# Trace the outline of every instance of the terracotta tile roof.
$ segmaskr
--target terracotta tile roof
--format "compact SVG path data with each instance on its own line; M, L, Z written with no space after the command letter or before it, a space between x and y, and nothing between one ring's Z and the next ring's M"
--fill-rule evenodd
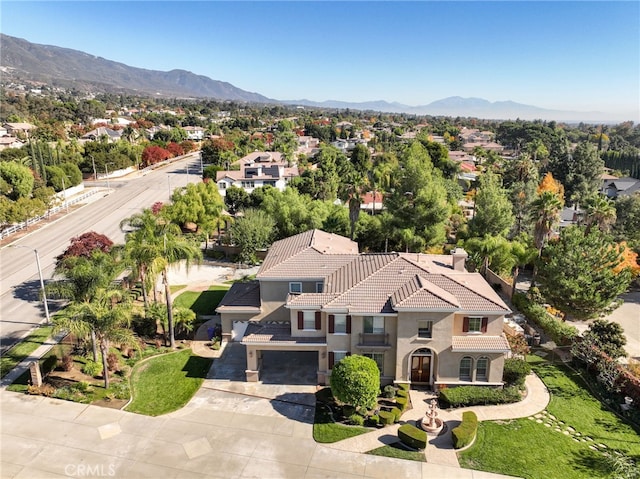
M337 235L324 232L320 230L311 230L273 243L258 273L256 278L324 278L346 263L354 259L358 253L358 245L347 238Z
M245 344L267 343L288 344L326 344L326 337L295 337L291 336L291 328L290 323L272 323L250 323L241 342Z
M227 312L235 310L233 309L244 310L255 308L259 312L261 307L260 296L260 287L258 281L252 281L244 283L234 283L222 299L216 309L217 312L225 311Z
M365 254L354 257L350 262L345 264L326 279L324 284L325 292L332 293L342 293L370 276L384 266L398 257L397 253Z
M307 306L315 306L320 307L334 299L338 295L334 293L304 293L302 294L298 294L296 295L290 294L287 299L287 305L296 307Z
M394 309L402 308L425 309L442 309L454 311L460 309L460 305L455 297L450 293L421 277L417 275L414 279L405 284L392 295L392 302Z
M475 352L498 353L507 352L510 350L508 342L504 335L498 336L476 335L469 335L465 336L452 336L452 352Z

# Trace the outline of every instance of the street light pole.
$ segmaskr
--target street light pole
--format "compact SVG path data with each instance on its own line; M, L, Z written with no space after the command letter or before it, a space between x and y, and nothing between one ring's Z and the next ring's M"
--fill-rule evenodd
M38 250L24 245L11 245L10 247L30 249L35 253L36 261L42 293L43 300L45 313L46 323L47 325L50 324L50 317L47 300L46 293L42 271L40 261Z
M67 194L64 181L64 176L61 177L62 182L63 192L63 198L64 206L66 207L66 211L68 215L69 209L67 201Z
M94 181L97 181L97 175L95 163L95 159L94 159L93 155L88 155L91 157L92 161L94 176Z

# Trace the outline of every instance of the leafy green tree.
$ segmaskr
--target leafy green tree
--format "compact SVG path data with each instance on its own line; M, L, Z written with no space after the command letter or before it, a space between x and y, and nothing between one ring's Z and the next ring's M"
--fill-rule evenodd
M232 240L241 250L239 257L240 261L246 264L257 264L256 252L269 246L273 237L275 222L270 216L263 211L249 208L243 211L243 215L236 220L231 229Z
M564 156L555 160L550 163L549 168L555 178L563 184L565 189L565 198L573 202L580 204L592 195L597 194L601 183L600 176L603 171L604 163L600 158L595 146L588 142L581 142L572 153L568 153Z
M262 202L261 209L274 219L276 223L276 239L282 239L311 229L322 228L328 213L327 205L322 201L313 201L309 196L300 194L295 188L287 188L282 192L274 188L269 188L264 190L264 197Z
M223 212L224 202L214 182L201 182L194 184L188 184L186 187L175 189L171 197L172 203L166 206L164 210L165 215L172 221L180 225L184 228L188 223L192 223L196 225L199 232L205 233L208 237L216 228L223 216Z
M601 319L597 319L590 324L589 329L585 332L584 337L593 340L594 344L602 351L612 358L617 359L621 357L625 357L627 354L624 348L627 342L622 326L618 323Z
M238 212L247 207L251 204L250 195L242 188L231 185L227 190L224 198L224 202L228 210L231 215L236 215Z
M618 240L626 240L631 245L640 251L640 193L633 195L620 197L615 201L616 215L616 221L613 226L613 232Z
M341 402L351 405L359 409L372 409L376 404L377 398L380 388L380 372L375 361L368 357L357 355L351 355L344 358L333 366L330 379L331 390L334 396Z
M563 229L558 240L551 242L543 251L536 278L540 291L548 302L564 313L579 318L591 317L604 309L620 294L628 288L632 277L630 268L618 269L623 260L620 250L612 240L597 229L586 235L581 227L572 226Z
M480 177L478 191L475 198L475 212L474 216L470 222L469 228L471 236L477 236L481 237L486 235L505 236L514 223L514 219L511 202L510 202L506 191L501 186L499 177L492 173L488 172Z
M395 242L393 249L398 247L408 251L421 251L427 247L443 244L446 238L445 223L449 214L450 206L447 200L447 193L441 173L434 168L427 152L419 142L414 142L407 148L402 157L401 166L392 173L391 192L385 202L388 211L384 216L391 239Z
M10 162L4 161L0 163L0 177L3 181L5 193L11 200L15 200L22 198L30 197L34 186L34 176L29 168L16 162Z

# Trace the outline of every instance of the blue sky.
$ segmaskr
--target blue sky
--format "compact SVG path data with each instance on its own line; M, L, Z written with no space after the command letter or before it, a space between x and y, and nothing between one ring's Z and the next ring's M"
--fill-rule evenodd
M449 96L480 97L491 101L508 100L549 108L583 111L598 110L623 118L640 120L640 1L506 2L463 1L365 2L276 2L114 1L32 2L3 0L0 9L1 32L33 42L71 48L137 67L159 70L181 68L277 99L343 100L348 101L385 100L420 106Z

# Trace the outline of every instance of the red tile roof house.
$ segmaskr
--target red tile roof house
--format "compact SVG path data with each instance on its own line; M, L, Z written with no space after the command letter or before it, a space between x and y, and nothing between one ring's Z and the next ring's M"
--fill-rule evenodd
M259 381L262 351L311 351L317 355L317 382L327 385L333 365L348 354L358 354L370 357L379 365L382 383L408 383L436 389L461 385L479 385L501 387L504 359L510 348L502 330L504 316L511 311L479 273L468 273L464 265L467 254L458 248L450 255L433 255L408 253L358 254L358 244L347 238L317 230L311 230L276 242L272 244L254 282L234 284L215 310L221 315L223 338L242 342L246 347L246 381Z

